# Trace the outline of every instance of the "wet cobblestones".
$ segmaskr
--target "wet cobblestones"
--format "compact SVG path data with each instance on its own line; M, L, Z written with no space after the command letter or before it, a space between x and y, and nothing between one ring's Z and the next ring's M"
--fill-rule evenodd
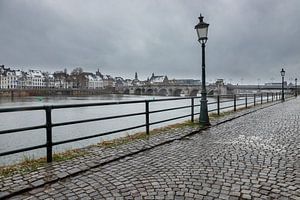
M100 152L98 148L88 150L94 153L94 157L85 157L60 164L54 164L37 172L30 173L28 178L18 175L5 179L1 183L1 193L10 191L14 186L25 187L24 182L36 188L11 199L300 199L300 98L272 106L219 125L180 140L178 139L196 129L178 130L177 134L166 134L144 141L138 141L112 149L107 149ZM176 140L136 154L130 155L118 160L97 167L99 163L149 147L154 146L163 141L172 140ZM53 167L53 179L59 177L63 178L53 183L44 185L46 173L49 178L49 167ZM73 176L67 177L70 173L76 173L83 170L84 171ZM238 114L242 114L252 110L248 110Z

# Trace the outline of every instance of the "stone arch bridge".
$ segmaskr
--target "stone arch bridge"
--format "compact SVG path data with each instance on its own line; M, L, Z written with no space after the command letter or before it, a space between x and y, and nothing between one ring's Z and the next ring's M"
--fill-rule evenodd
M141 86L131 86L123 88L123 93L125 94L144 95L149 95L168 96L197 96L197 93L201 92L201 85L145 85ZM212 90L212 88L207 87L208 92Z

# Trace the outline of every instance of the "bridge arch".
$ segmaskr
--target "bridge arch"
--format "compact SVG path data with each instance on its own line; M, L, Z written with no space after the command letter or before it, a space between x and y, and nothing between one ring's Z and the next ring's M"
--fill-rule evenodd
M188 94L191 96L197 96L197 94L199 90L198 89L195 89L191 90L192 91Z
M158 91L158 95L163 96L167 96L168 94L167 89L163 88Z
M145 94L148 95L153 95L154 94L154 90L150 88L146 90Z
M137 95L141 95L142 91L141 88L137 88L134 90L134 94Z
M173 96L180 96L182 91L182 89L175 89L173 93Z

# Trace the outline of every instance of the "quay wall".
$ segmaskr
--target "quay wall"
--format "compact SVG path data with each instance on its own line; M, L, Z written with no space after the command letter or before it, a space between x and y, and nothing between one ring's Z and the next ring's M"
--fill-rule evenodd
M61 95L72 96L81 96L92 95L111 94L118 93L114 88L96 89L98 90L92 89L48 89L44 88L42 89L0 89L0 97L17 97L36 96L57 96Z

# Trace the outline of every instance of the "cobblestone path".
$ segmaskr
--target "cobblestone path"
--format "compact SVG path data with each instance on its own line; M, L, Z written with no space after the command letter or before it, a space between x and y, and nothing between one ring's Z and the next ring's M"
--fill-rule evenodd
M73 177L66 178L58 182L41 187L12 198L15 199L126 199L300 199L300 97L298 99L275 105L211 128L185 139L176 141L93 169Z

